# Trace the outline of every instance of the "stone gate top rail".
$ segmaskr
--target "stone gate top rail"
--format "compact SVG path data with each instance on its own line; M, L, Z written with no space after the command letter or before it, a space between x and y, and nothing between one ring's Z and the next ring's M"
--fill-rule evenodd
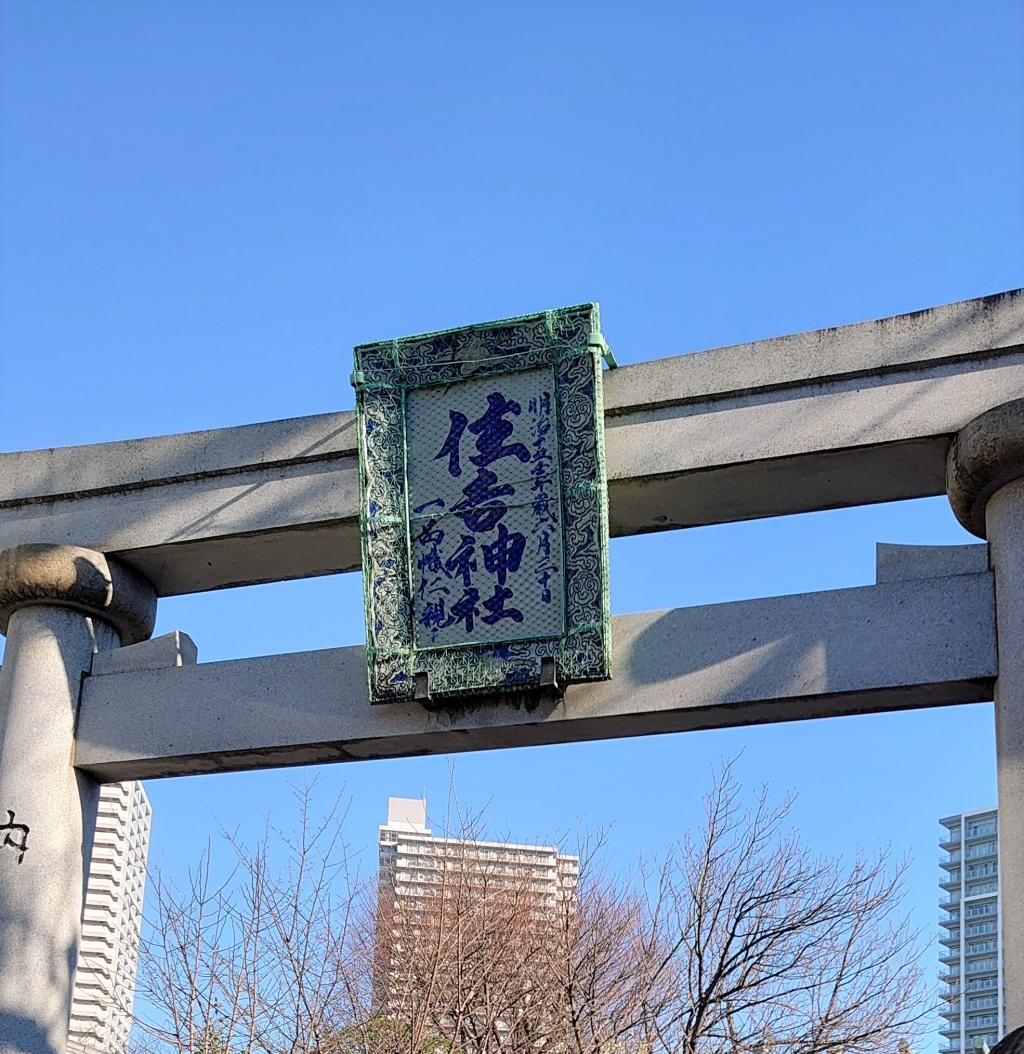
M619 535L942 493L944 453L951 435L983 410L1024 394L1024 289L884 319L644 362L611 372L606 379L606 413L611 530ZM162 595L351 570L358 567L357 470L353 414L341 412L253 425L59 449L0 454L0 548L29 541L71 542L118 555L148 576Z
M912 367L1024 345L1024 289L1018 289L881 319L797 333L648 361L624 368L606 378L605 407L608 416L632 413L641 406L655 407L726 398L755 392L815 384L862 375L882 376Z

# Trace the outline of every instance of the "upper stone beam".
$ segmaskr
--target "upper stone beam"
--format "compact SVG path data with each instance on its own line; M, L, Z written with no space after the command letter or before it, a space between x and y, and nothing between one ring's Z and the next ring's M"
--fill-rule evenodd
M605 390L611 530L620 535L939 494L944 491L944 459L950 439L967 422L993 406L1024 395L1024 289L886 319L645 362L606 373ZM357 442L353 414L343 412L255 425L104 444L0 455L0 549L25 542L70 542L117 555L146 576L162 596L349 570L359 567Z

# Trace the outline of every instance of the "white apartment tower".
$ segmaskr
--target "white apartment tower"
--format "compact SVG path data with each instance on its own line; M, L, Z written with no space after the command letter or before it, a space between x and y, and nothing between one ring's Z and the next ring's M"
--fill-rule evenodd
M84 900L82 938L73 991L68 1048L74 1054L127 1054L131 1024L152 809L140 782L127 782L102 785L97 823Z
M575 898L578 875L578 857L560 853L555 847L504 842L448 838L434 835L426 825L426 801L422 799L388 798L388 822L379 828L379 869L378 900L382 910L378 917L378 926L388 926L400 914L415 919L416 932L428 929L436 917L444 883L456 876L463 890L504 885L528 891L533 910L540 913L553 912L569 898ZM377 1001L393 1008L402 1005L401 972L386 954L377 966Z
M1001 913L998 871L998 812L993 808L943 818L939 821L945 829L940 845L941 889L941 960L940 980L945 986L941 1054L971 1054L984 1044L992 1048L1005 1031L1005 1001L1002 970Z
M578 870L578 857L559 853L555 847L512 843L454 839L434 835L426 825L426 799L388 798L388 822L379 828L380 865L379 876L381 887L397 896L427 896L438 887L446 866L450 868L456 859L460 868L477 869L492 875L499 870L529 881L537 893L547 897L553 903L575 893Z

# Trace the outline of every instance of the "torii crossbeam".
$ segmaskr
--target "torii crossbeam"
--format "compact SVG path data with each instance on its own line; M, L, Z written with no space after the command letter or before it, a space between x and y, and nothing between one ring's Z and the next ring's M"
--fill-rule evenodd
M467 708L428 710L414 704L370 707L361 647L203 664L183 632L150 641L157 597L353 570L360 564L354 415L342 413L151 439L0 455L0 628L9 638L0 678L0 822L0 994L0 1054L63 1054L97 786L104 781L583 740L996 699L1007 1028L1024 1025L1024 337L1024 289L893 318L641 363L608 374L605 401L611 530L622 535L947 493L961 523L990 544L961 547L879 547L876 586L619 617L614 622L615 678L608 682L570 687L561 700L489 699Z

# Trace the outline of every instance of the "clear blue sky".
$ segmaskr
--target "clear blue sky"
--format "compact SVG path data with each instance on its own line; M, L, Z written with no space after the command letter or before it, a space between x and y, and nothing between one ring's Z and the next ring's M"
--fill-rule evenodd
M0 449L24 449L183 431L348 408L353 344L596 299L621 364L912 310L1020 286L1024 226L1024 8L1013 2L563 3L57 2L8 1L1 10ZM886 842L915 856L910 892L922 926L936 926L938 815L994 801L992 710L987 706L458 757L460 794L518 837L549 839L577 823L613 824L612 850L623 865L691 822L712 765L742 749L741 776L801 792L796 815L806 838L829 853ZM618 612L871 582L874 541L965 542L942 499L619 540L612 544L612 598ZM158 630L188 630L205 660L354 643L363 637L358 575L162 601ZM295 771L153 782L153 860L176 869L194 857L211 832L276 808ZM322 768L324 794L348 790L351 841L371 848L389 793L445 799L450 761L436 758Z

